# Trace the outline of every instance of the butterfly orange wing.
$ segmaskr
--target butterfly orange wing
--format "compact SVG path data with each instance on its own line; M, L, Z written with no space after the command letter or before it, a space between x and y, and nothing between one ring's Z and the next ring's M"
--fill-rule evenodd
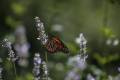
M54 40L58 43L56 43L58 47L58 50L64 52L65 53L69 53L69 51L67 47L58 37L54 37Z
M53 39L49 39L46 44L45 46L48 52L53 53L57 51L57 46L55 45L56 43Z
M68 49L61 40L57 37L53 37L49 40L48 41L45 46L48 51L48 52L53 53L60 51L67 53L68 53Z

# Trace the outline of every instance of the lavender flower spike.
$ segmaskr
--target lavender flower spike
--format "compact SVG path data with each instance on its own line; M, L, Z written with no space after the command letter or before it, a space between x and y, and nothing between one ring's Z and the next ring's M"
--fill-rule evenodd
M85 62L85 61L88 57L87 53L86 55L87 51L87 49L86 51L87 47L86 49L87 41L83 35L83 33L80 33L79 37L75 39L77 40L76 41L80 46L80 56L79 54L80 58L83 58L83 62Z
M39 53L35 53L34 60L34 66L33 70L34 76L34 80L40 80L40 67L41 61L40 54Z
M11 42L8 41L8 39L4 39L2 43L2 46L8 49L9 53L8 56L10 57L7 59L13 62L15 62L18 58L18 56L15 56L15 54L13 50L12 49Z
M83 35L83 33L81 33L80 36L80 51L82 54L86 54L86 47L87 41Z
M48 40L48 35L46 35L43 23L40 21L39 17L35 17L36 26L37 30L39 33L39 35L37 39L40 40L43 45L45 45Z
M2 43L2 47L6 47L9 51L10 50L12 49L11 44L11 42L7 41L9 40L5 38Z
M48 80L48 71L47 66L45 61L43 61L42 64L42 68L43 72L42 79L44 80Z

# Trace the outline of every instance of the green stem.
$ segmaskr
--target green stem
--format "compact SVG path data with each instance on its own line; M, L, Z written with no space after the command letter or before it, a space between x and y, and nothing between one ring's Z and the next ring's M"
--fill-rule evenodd
M9 61L10 66L13 67L14 72L15 76L16 80L17 79L17 75L16 70L15 63L11 61Z
M47 53L46 51L45 56L46 64L48 62L47 57Z
M13 61L12 64L13 62L13 67L16 79L17 79L17 75L15 63Z

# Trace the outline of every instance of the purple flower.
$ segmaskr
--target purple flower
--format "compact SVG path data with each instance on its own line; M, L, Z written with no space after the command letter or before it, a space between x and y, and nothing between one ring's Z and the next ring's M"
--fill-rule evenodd
M8 50L8 54L9 52L8 57L9 55L8 60L9 60L13 62L14 62L18 59L18 55L17 57L12 49L11 42L8 41L8 39L4 39L3 42L2 46L7 48Z
M39 17L35 17L36 25L37 30L39 33L39 35L37 39L40 40L43 45L45 45L48 40L48 35L46 35L43 23L40 21Z
M40 80L40 69L41 61L40 54L39 53L35 53L34 60L34 62L33 72L34 76L34 80Z
M66 77L65 76L65 80L80 80L80 76L78 72L78 69L75 68L73 69L69 72L68 73Z

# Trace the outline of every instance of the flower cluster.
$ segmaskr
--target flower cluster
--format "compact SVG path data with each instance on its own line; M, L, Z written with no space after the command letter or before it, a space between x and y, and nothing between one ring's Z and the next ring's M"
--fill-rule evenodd
M43 23L40 21L39 17L35 17L36 25L37 30L39 33L39 35L37 39L40 40L43 45L45 45L48 40L48 35L46 35Z
M80 55L83 56L84 60L83 58L84 62L88 56L87 54L86 56L87 49L86 51L87 47L86 48L87 41L83 35L83 33L80 33L79 38L76 38L76 42L80 45Z
M68 66L72 66L73 69L70 71L68 73L65 79L66 80L80 80L80 78L79 74L80 76L79 72L84 70L86 68L87 64L86 65L86 60L88 57L89 56L85 53L87 52L86 49L87 40L85 39L82 33L81 33L79 37L79 38L76 39L76 41L80 46L80 54L78 54L74 56L69 58L68 62Z
M48 72L47 65L45 61L43 61L42 64L42 70L43 72L42 76L42 80L48 80Z
M82 33L81 33L79 37L79 38L76 39L76 42L79 43L80 47L80 54L76 55L77 56L71 57L68 62L70 64L74 63L73 64L73 65L81 69L82 70L85 68L86 64L86 60L88 57L89 56L85 53L87 52L86 49L87 40L85 38Z
M12 49L11 42L8 41L8 39L4 39L3 42L2 46L7 48L9 52L8 57L9 55L8 60L9 60L13 62L15 62L19 57L15 55L14 51Z
M15 41L13 46L16 53L20 58L21 56L21 58L18 63L21 67L27 67L28 66L28 62L29 52L30 45L27 41L26 35L26 31L25 26L21 25L18 25L18 26L15 31L14 36L15 34Z
M80 80L81 76L80 78L80 72L84 70L87 66L87 65L84 59L85 59L88 57L84 58L80 55L75 55L77 56L74 56L70 58L69 58L68 62L68 66L72 66L72 69L68 72L66 78L65 76L65 80Z
M79 70L77 68L73 68L72 70L68 72L67 77L65 77L65 80L80 80L80 76L78 72Z
M34 60L34 66L33 70L34 76L34 80L40 80L40 69L41 61L40 54L39 53L35 53Z
M44 26L42 22L40 21L39 17L35 17L36 27L39 34L38 38L37 39L41 41L42 45L45 45L46 44L48 40L48 36L45 32ZM42 80L48 80L49 79L48 76L48 72L47 65L45 61L43 61L41 62L41 60L39 65L38 63L39 67L41 63L41 67L42 68L40 68L42 72L41 76L40 74ZM37 61L39 61L38 59ZM39 71L38 73L40 73Z
M86 63L84 59L85 59L87 58L82 58L82 56L80 55L75 55L77 56L70 57L67 64L69 65L67 66L72 66L73 67L81 69L79 70L84 70L86 67Z
M45 61L42 61L41 57L40 59L40 54L39 53L35 53L34 60L33 75L34 73L34 80L48 80L48 71L47 66ZM42 74L41 75L41 73L42 73Z

